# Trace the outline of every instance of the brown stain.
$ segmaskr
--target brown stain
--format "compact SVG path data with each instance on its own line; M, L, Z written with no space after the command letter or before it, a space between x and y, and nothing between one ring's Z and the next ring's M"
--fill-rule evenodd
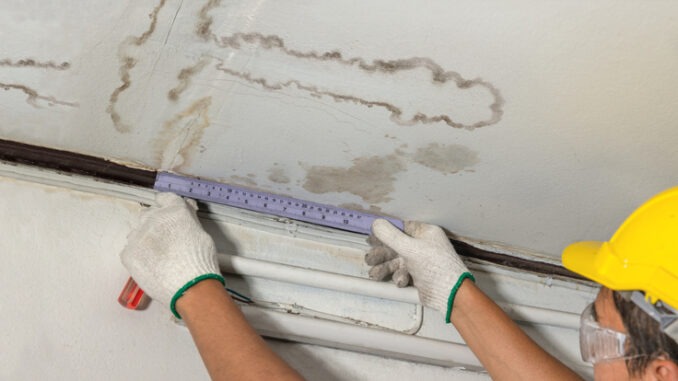
M167 95L169 100L176 102L181 94L190 86L191 82L191 77L199 73L207 66L210 61L209 59L202 58L195 64L182 69L177 76L178 81L179 81L178 85L173 88L169 91Z
M206 40L211 39L215 37L212 32L211 29L214 20L210 15L209 17L209 12L216 7L220 6L221 0L209 0L201 9L198 14L198 22L195 29L196 33L201 39Z
M175 170L180 170L185 166L189 165L192 159L192 154L198 148L205 130L210 124L209 115L209 110L212 100L211 96L199 99L194 102L187 108L173 117L164 124L160 137L156 142L156 159L160 167L166 158L168 146L177 139L181 138L181 141L175 154L173 155L170 167ZM176 159L182 157L182 162L175 165ZM180 123L185 120L187 123Z
M444 174L452 174L464 170L477 164L479 161L477 153L464 146L456 144L447 145L443 145L436 143L432 143L425 147L421 147L412 155L412 159L416 162L427 167Z
M0 60L0 66L19 68L36 68L57 70L61 71L70 69L70 62L62 62L60 65L52 61L42 62L29 58L27 59L22 59L14 61L10 59L4 59Z
M249 187L255 187L258 185L252 178L235 175L234 175L229 178L233 181L234 184Z
M379 100L370 100L347 94L343 94L322 90L316 86L308 84L303 84L294 79L283 82L272 83L265 78L252 76L251 73L238 71L226 67L222 59L216 68L230 75L260 86L269 90L278 90L292 86L308 92L313 96L320 97L326 96L331 98L336 102L348 102L368 107L379 107L388 111L393 122L401 125L428 124L442 122L452 127L471 129L497 124L503 116L503 106L505 102L498 89L490 83L479 78L473 79L465 79L458 72L446 70L430 58L422 57L416 57L394 60L374 60L370 62L360 57L344 57L342 53L336 50L327 52L301 51L289 48L281 37L274 35L264 35L260 33L235 33L231 35L219 37L215 36L208 27L198 32L202 37L209 36L222 48L241 49L244 44L253 45L269 50L275 49L286 55L299 59L323 62L329 61L355 68L368 73L393 74L397 72L418 69L424 69L429 71L432 84L437 85L445 84L449 82L453 83L460 89L469 89L475 87L483 87L491 94L494 100L489 107L492 113L488 119L469 124L459 123L446 114L430 115L417 111L410 119L403 118L404 111L398 106Z
M355 203L344 203L344 204L337 205L342 208L358 211L369 213L377 214L381 214L382 213L382 209L376 206L372 205L367 209L362 206L362 205Z
M427 167L444 175L456 173L478 163L479 161L477 153L463 146L455 144L447 145L442 145L438 143L431 143L412 154L404 151L400 148L396 148L393 153L383 156L374 156L360 157L353 160L353 165L347 168L341 167L319 166L309 167L299 164L308 171L302 186L307 191L318 194L337 192L347 192L360 197L366 202L370 204L370 210L379 211L373 204L390 201L389 195L394 189L395 176L399 173L407 170L407 162L411 160ZM354 204L350 209L364 210L364 208L356 208Z
M135 58L126 53L127 47L132 46L138 47L144 44L154 32L156 28L160 10L164 7L166 0L160 0L149 15L151 21L149 27L140 36L129 36L123 41L119 47L118 54L120 64L119 71L120 79L122 83L111 94L109 98L109 104L106 110L109 114L116 130L119 132L124 133L131 131L131 126L125 123L122 119L116 107L121 93L128 89L132 85L131 76L131 72L138 62Z
M32 106L36 108L40 108L36 100L42 100L48 102L49 105L52 106L56 104L59 105L71 107L79 107L79 104L75 102L68 102L59 100L52 96L47 96L39 94L37 91L24 85L20 84L15 84L1 83L0 81L0 88L2 88L6 91L14 90L18 90L22 92L27 95L26 102Z
M392 199L388 196L394 189L395 175L407 168L401 159L396 153L384 156L378 156L360 157L353 160L353 165L347 168L324 166L313 166L308 168L303 188L310 192L318 194L334 192L347 192L361 197L365 202L372 203L386 202Z
M268 179L273 182L279 184L286 184L290 183L290 178L288 177L283 169L278 167L273 167L268 170L269 174Z

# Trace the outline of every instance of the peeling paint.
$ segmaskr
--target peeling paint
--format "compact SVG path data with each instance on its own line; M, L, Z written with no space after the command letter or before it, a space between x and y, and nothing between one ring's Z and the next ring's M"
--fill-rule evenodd
M187 67L181 70L177 76L178 81L179 81L178 85L173 88L169 91L167 95L170 100L176 102L181 94L190 86L191 82L191 78L195 75L201 72L209 63L211 59L205 58L201 58L196 64Z
M52 61L42 62L29 58L27 59L21 59L16 61L9 59L4 59L0 60L0 66L19 68L36 68L57 70L61 71L70 69L70 62L62 62L60 65Z
M186 109L178 114L173 118L165 123L159 139L156 142L156 159L159 164L159 168L166 169L180 170L190 163L192 155L198 148L205 129L210 126L209 113L209 108L211 104L212 98L208 96L197 100Z
M267 50L274 50L293 58L321 62L330 62L356 69L369 74L377 73L388 76L400 72L418 69L428 71L432 86L437 87L453 82L457 89L467 90L473 88L483 88L493 97L493 102L488 106L491 113L490 118L470 123L462 123L454 120L452 116L444 113L433 115L420 111L406 113L403 107L381 100L372 100L351 94L347 94L320 88L318 85L302 82L296 79L278 81L227 67L225 61L220 59L216 69L229 75L269 90L281 90L287 88L294 88L307 92L317 98L327 97L337 102L347 102L371 108L375 107L387 110L392 121L400 125L429 124L442 122L452 127L471 129L497 124L502 118L504 101L498 89L490 83L479 78L473 79L465 79L457 72L446 70L430 58L420 57L392 60L375 59L370 62L360 57L344 57L342 53L336 50L327 52L301 51L289 48L281 37L274 35L265 35L258 33L235 33L228 36L217 37L212 34L214 40L221 48L242 49L244 45L251 45ZM202 33L212 33L208 30Z
M420 148L412 155L412 159L416 162L427 167L444 174L452 174L473 166L479 162L477 153L464 146L455 144L447 145L443 145L436 143L432 143L425 147Z
M158 14L165 4L167 0L160 0L158 4L149 15L150 21L149 27L139 36L129 36L119 45L118 54L120 65L119 70L119 74L122 84L115 89L111 94L109 98L109 104L106 111L110 116L116 130L122 133L126 133L131 131L131 126L123 121L117 109L117 103L121 93L127 90L132 85L131 72L138 62L136 58L132 57L128 52L129 46L134 46L139 47L145 43L155 31L158 19Z
M6 91L14 90L18 90L22 92L27 95L26 102L32 106L36 108L40 108L39 103L38 105L37 100L42 100L48 102L48 106L59 105L71 107L79 107L79 103L73 102L61 101L52 96L47 96L39 94L37 91L24 85L20 84L8 84L0 82L0 88L2 88Z

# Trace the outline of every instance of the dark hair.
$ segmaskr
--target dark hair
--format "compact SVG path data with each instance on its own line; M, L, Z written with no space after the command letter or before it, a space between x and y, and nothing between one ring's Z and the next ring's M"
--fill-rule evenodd
M631 301L626 299L617 292L613 292L614 303L621 316L622 321L628 333L627 356L635 356L626 361L627 369L631 375L641 375L651 361L663 355L678 365L678 343L660 330L659 323L642 310Z

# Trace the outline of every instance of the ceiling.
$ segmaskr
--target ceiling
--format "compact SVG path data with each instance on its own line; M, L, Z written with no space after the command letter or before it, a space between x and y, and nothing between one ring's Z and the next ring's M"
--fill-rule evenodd
M174 171L301 198L435 223L459 234L557 258L565 244L575 240L606 239L639 203L676 182L673 174L678 173L678 106L678 4L670 2L610 1L572 2L429 1L352 1L254 1L244 2L167 0L62 2L5 0L0 9L0 134L1 138L99 156L130 165Z

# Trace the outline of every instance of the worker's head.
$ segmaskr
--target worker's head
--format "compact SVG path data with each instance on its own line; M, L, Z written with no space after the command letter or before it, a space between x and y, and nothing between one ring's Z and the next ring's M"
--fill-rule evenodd
M603 287L594 303L582 313L582 325L580 335L582 355L585 360L594 363L595 380L599 381L608 380L678 380L678 343L659 329L659 323L620 293Z
M650 380L659 379L678 380L678 188L673 188L654 197L637 209L622 225L608 242L578 242L567 247L563 254L563 264L569 269L604 285L594 304L583 312L580 339L583 359L594 364L596 380Z

